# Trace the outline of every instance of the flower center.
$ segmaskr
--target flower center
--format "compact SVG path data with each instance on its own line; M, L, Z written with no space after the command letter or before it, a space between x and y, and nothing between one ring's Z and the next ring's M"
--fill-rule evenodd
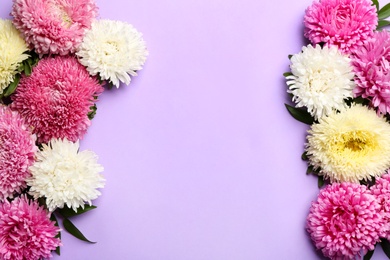
M73 22L71 18L62 5L56 1L52 1L49 5L49 10L55 17L60 19L67 29L68 28L73 24Z
M337 29L341 29L346 26L346 24L348 25L351 19L351 10L349 6L345 6L341 5L337 11L336 11L334 19L335 22L334 23L337 28Z
M372 133L365 132L367 131L355 130L357 131L352 131L340 134L336 139L335 141L336 149L340 152L350 152L359 154L360 153L365 153L369 150L376 146L376 140L375 135L374 137Z
M119 47L117 42L115 41L107 41L105 45L105 50L104 52L106 56L111 55L115 53L119 52Z

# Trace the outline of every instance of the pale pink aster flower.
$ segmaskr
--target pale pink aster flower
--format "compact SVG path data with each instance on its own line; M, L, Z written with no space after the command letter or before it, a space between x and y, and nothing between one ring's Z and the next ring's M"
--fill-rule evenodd
M307 218L307 229L316 247L322 251L325 256L334 259L356 259L361 253L365 253L369 250L373 250L376 243L379 242L383 227L384 221L380 212L380 205L373 195L369 191L366 186L344 182L345 183L335 183L326 187L320 191L317 201L312 203L309 214Z
M359 50L355 52L352 64L356 75L355 79L356 87L353 91L355 96L361 96L370 100L373 107L377 108L379 113L385 114L390 112L390 33L387 31L381 31L379 32L375 32L372 38L367 41Z
M382 236L383 237L389 240L390 240L390 175L388 170L387 173L381 176L381 178L377 178L375 184L370 189L372 194L375 196L379 203L381 207L381 211L385 222L384 233Z
M318 43L326 43L326 45L335 45L341 49L344 53L350 53L357 49L367 38L371 36L377 25L378 19L375 6L373 5L371 0L315 0L312 5L307 8L304 19L305 31L305 35L311 42L314 45Z
M56 238L55 237L61 229L57 228L54 222L50 220L49 213L35 201L30 201L25 196L14 199L12 202L6 201L0 204L0 259L5 260L34 260L51 257L51 251L56 249L61 243L60 239Z
M97 7L94 0L13 0L13 6L11 14L14 17L13 22L16 28L21 31L27 43L39 54L56 54L65 55L76 52L78 46L82 41L85 31L90 28L92 21L97 15Z
M35 145L35 138L25 124L24 121L19 114L4 106L0 106L0 188L0 202L22 191L26 187L26 179L31 176L29 168L34 162L35 158L35 153L37 149Z
M46 143L53 138L61 139L66 138L71 141L75 141L83 137L91 123L88 114L96 101L96 97L103 91L103 87L98 83L97 79L91 77L85 68L79 63L75 57L61 56L43 58L33 70L31 76L27 77L22 77L15 93L12 97L13 102L10 107L19 112L25 120L28 125L32 127L39 143Z

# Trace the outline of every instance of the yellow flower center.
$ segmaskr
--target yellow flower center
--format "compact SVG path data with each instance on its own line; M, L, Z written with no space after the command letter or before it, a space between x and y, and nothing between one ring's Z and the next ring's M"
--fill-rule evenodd
M349 155L354 157L359 156L366 154L371 151L375 150L378 145L377 137L371 132L364 131L360 130L354 130L356 131L351 131L339 134L334 137L334 141L331 145L335 149L331 149L340 154Z

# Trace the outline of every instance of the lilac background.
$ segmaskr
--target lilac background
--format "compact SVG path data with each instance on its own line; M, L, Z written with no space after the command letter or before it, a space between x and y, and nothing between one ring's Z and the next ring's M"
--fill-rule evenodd
M101 197L94 202L99 208L73 220L89 239L99 242L91 245L78 240L63 232L62 256L53 258L62 260L107 259L163 260L202 259L320 259L304 229L305 219L311 202L317 195L316 178L305 175L306 165L300 158L303 148L306 126L293 120L286 111L283 103L288 102L282 73L289 69L287 55L298 52L305 43L302 34L302 15L312 0L287 1L231 0L148 0L136 1L114 0L107 1L97 0L101 18L128 21L144 34L150 54L144 68L130 85L104 92L98 103L98 112L88 133L82 141L82 149L91 149L99 155L107 182ZM11 8L11 0L1 0L0 5L0 17L7 18ZM386 259L379 247L372 259Z

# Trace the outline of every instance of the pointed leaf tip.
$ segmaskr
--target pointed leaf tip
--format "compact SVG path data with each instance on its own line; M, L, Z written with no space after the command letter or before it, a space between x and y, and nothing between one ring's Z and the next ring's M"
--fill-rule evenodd
M83 241L90 243L95 243L97 242L93 242L87 239L82 233L69 219L65 218L63 221L64 228L72 235L77 238Z

